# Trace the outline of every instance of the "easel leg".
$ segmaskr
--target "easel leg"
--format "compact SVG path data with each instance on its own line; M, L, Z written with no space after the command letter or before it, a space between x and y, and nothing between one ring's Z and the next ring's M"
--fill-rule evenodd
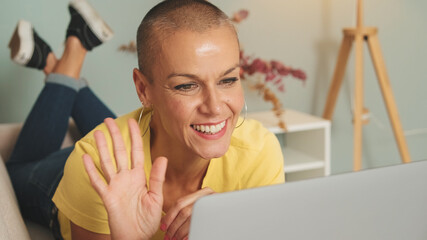
M354 118L354 163L353 167L354 171L358 171L361 169L362 145L362 118L364 105L363 102L363 94L364 90L363 77L363 46L364 42L363 35L355 35L355 65L356 63L355 70L355 95Z
M352 45L352 38L348 36L344 36L339 52L334 74L329 90L327 100L323 114L323 118L330 120L332 119L333 114L340 87L341 87L343 78L345 71L349 55Z
M388 76L386 70L385 64L383 59L377 35L373 35L368 38L368 43L370 50L371 55L382 92L383 97L388 111L389 117L391 122L402 160L405 163L411 162L410 156L399 118L395 101L393 95Z

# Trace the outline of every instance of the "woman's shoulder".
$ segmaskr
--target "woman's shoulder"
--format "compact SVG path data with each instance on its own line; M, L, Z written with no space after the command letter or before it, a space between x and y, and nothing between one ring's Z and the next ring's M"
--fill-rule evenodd
M231 141L231 146L245 149L258 151L264 148L265 144L271 141L277 141L275 135L262 125L259 121L251 119L245 119L242 125L234 130ZM238 125L244 119L239 118Z
M238 185L237 189L244 189L274 184L284 182L283 163L283 157L280 144L276 136L266 128L259 122L255 120L246 119L244 123L238 128L233 133L229 149L225 156L227 164L221 165L229 175L231 179L237 179Z
M132 118L138 121L139 115L141 111L141 109L137 109L133 111L118 117L114 119L123 137L129 135L128 120L128 119ZM94 138L93 133L98 130L102 132L103 132L107 139L109 138L109 132L107 127L105 123L103 122L98 125L79 141L83 142L94 143ZM147 114L144 114L143 120L146 116L146 115Z

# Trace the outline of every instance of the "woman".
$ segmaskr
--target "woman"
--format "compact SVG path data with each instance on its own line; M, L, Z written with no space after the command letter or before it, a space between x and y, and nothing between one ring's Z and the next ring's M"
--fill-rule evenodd
M239 76L239 46L237 36L232 24L224 13L206 1L182 0L162 2L149 11L138 28L137 39L139 69L134 69L133 76L137 93L143 107L133 112L115 119L108 118L76 144L66 163L63 176L56 190L53 200L57 208L61 232L66 239L188 239L192 206L198 198L216 192L224 192L284 182L283 160L277 139L257 122L238 118L245 104Z

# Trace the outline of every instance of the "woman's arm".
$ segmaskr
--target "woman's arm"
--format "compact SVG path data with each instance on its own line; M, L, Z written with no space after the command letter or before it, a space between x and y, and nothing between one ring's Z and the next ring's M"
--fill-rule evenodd
M111 239L110 235L104 234L100 234L89 231L71 222L70 221L71 227L71 233L72 239L78 240L82 239L101 240L109 240Z

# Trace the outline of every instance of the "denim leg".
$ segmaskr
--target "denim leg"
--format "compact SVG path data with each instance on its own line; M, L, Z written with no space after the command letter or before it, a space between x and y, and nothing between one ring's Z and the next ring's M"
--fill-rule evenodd
M54 202L51 200L62 177L66 160L72 151L74 147L70 147L55 152L42 159L37 161L16 163L8 166L8 170L23 217L46 227L51 227L54 220L53 217Z
M62 143L68 128L68 123L71 112L77 93L74 89L60 84L52 83L47 82L37 99L31 111L24 124L12 153L7 163L8 165L20 162L28 162L37 161L60 149Z
M30 112L23 126L9 160L7 161L6 166L23 216L48 228L52 220L52 209L54 209L54 205L51 199L62 176L64 167L66 160L73 149L71 148L59 151L65 135L68 129L68 122L77 92L77 81L64 75L56 74L50 74L47 79L46 83Z
M78 93L74 102L71 115L80 131L83 137L103 121L106 117L116 118L115 114L108 108L105 105L88 87L82 87Z

